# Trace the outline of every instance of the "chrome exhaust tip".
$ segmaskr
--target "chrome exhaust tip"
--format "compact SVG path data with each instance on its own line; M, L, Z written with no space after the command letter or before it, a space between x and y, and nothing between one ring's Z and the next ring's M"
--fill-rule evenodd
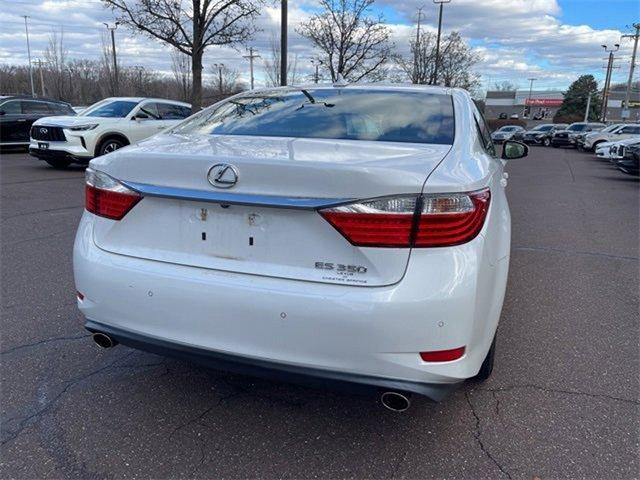
M93 340L98 346L105 349L114 347L119 343L106 334L99 332L95 332L92 336Z
M383 406L388 409L395 412L403 412L407 410L411 405L410 398L409 394L400 393L400 392L389 391L381 394L380 400Z

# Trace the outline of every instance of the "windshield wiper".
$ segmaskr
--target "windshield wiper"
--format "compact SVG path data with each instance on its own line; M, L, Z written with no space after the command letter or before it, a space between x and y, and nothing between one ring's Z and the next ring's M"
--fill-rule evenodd
M335 104L324 102L322 102L318 103L315 99L307 90L301 88L301 92L308 98L309 102L307 103L302 103L297 109L296 107L296 111L302 109L306 105L311 105L324 106L330 108L335 106Z

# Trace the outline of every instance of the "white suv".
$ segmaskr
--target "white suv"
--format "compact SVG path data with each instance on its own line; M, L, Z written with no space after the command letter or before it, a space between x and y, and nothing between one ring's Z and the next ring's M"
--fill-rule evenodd
M600 131L587 134L584 140L584 150L596 150L599 144L606 142L614 142L634 137L640 136L640 125L634 124L620 124L616 125L613 125Z
M29 151L31 155L43 160L56 168L65 168L74 162L86 164L94 157L106 154L127 145L136 143L178 123L191 114L191 106L186 103L162 99L146 98L119 97L105 99L89 107L77 116L67 116L47 117L37 120L31 128Z

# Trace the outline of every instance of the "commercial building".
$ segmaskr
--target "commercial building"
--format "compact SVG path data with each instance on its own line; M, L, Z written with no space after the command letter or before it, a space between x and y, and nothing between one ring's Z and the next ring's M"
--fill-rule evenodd
M485 118L495 119L501 116L509 118L514 115L518 115L518 118L522 118L551 121L562 103L564 97L562 91L555 90L543 91L532 91L530 96L529 90L518 90L514 91L487 91L485 103ZM623 112L622 107L626 91L616 90L610 92L607 110L607 121L621 121ZM640 92L632 92L630 102L630 115L628 122L640 122Z

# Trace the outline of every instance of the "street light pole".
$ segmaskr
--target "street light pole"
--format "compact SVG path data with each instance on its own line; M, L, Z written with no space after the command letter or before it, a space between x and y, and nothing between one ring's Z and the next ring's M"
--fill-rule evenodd
M584 123L587 123L589 119L589 113L591 101L592 93L589 93L588 95L584 118Z
M434 4L439 4L439 12L438 29L436 47L435 62L433 78L432 84L437 84L438 80L438 75L440 56L440 44L442 23L443 11L443 5L450 2L452 0L433 0Z
M29 72L30 79L31 93L32 97L35 97L35 93L33 77L30 49L29 35L28 24L27 19L30 18L26 15L24 15L25 26L27 45L28 52Z
M224 64L220 63L221 64L216 63L215 62L214 67L218 69L219 81L219 92L221 96L223 93L222 75L222 71L224 66Z
M631 35L623 35L622 38L634 38L634 44L628 80L626 90L624 105L622 112L622 118L626 120L630 117L630 95L633 79L633 73L634 75L636 57L637 53L638 41L640 37L640 23L636 23L632 25L636 30L635 34Z
M280 61L280 86L287 86L287 58L288 54L287 49L288 16L288 4L287 0L281 0L281 16Z
M620 44L615 44L613 49L609 49L607 45L601 45L605 50L605 52L609 52L609 55L607 69L603 94L603 100L602 121L606 122L608 103L609 92L612 74L613 65L614 61L614 53L619 50Z
M529 118L531 118L531 104L532 92L533 82L538 79L536 78L528 78L528 79L530 82L530 86L528 99L529 113Z
M102 22L110 32L112 45L112 55L114 74L114 96L117 96L119 91L119 76L118 71L116 51L115 38L115 31L119 23L120 22L115 22L114 26L112 27L107 24L107 23Z

